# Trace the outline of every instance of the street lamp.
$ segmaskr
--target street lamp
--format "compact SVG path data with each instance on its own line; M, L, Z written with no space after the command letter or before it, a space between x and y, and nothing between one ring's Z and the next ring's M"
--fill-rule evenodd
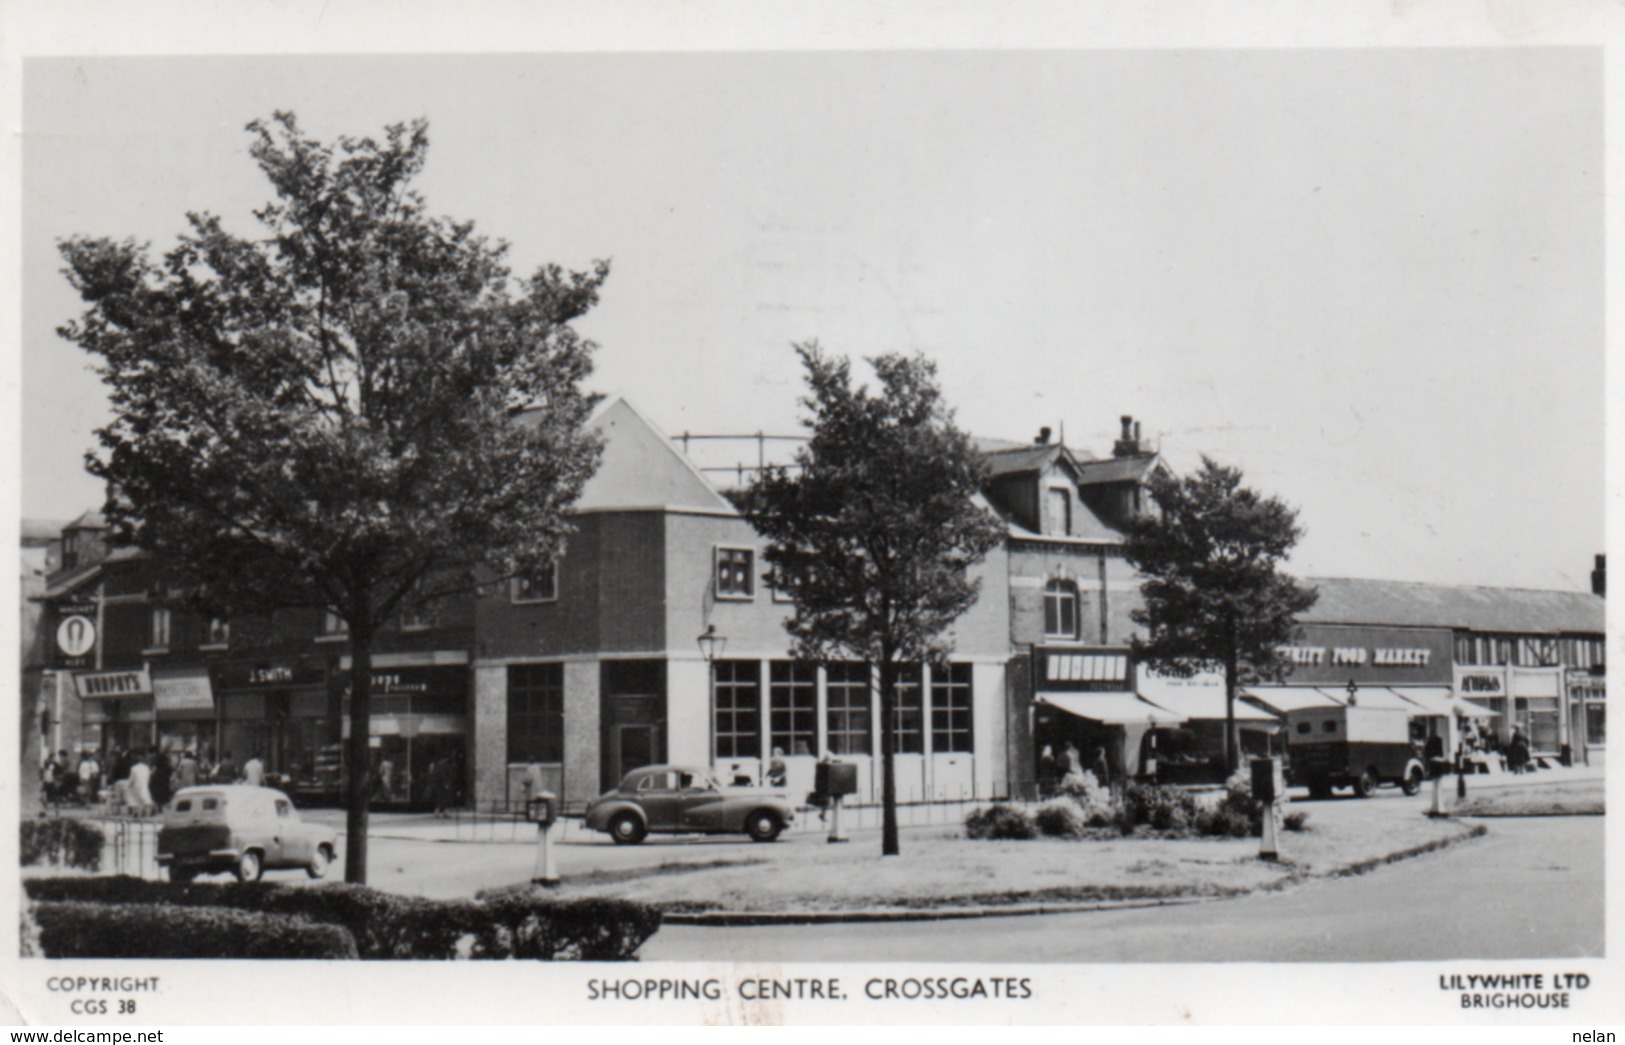
M1348 695L1348 700L1347 702L1349 706L1356 706L1358 686L1357 682L1352 678L1347 682L1346 691Z
M707 665L708 681L708 726L710 761L712 767L716 766L716 684L715 659L725 651L726 637L717 633L714 623L708 623L705 630L696 640L701 654Z

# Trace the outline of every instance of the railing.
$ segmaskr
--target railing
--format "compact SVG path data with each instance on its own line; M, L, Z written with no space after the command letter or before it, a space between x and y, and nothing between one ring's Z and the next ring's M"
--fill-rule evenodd
M94 816L85 821L100 828L104 834L101 868L103 874L123 874L148 879L158 879L164 876L157 862L157 837L161 822L155 819Z

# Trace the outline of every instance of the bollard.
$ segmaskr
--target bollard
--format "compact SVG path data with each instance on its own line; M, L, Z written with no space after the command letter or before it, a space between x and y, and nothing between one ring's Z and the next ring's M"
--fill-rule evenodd
M1277 825L1279 806L1277 800L1267 803L1262 813L1260 859L1269 862L1279 862L1279 851L1277 833Z
M1432 804L1430 815L1435 816L1445 816L1445 811L1443 807L1442 794L1443 773L1436 769L1433 773Z
M538 851L531 881L533 885L554 888L560 884L560 878L555 863L551 836L552 824L538 824Z
M842 804L842 797L837 795L831 797L831 829L827 840L828 844L844 843L850 840L841 834L840 819Z

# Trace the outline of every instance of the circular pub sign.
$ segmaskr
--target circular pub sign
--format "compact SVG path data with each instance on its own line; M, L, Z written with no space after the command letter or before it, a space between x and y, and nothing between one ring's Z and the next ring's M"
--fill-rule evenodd
M96 642L96 628L90 618L80 615L72 615L62 620L57 631L57 644L61 652L67 657L80 657L91 651Z

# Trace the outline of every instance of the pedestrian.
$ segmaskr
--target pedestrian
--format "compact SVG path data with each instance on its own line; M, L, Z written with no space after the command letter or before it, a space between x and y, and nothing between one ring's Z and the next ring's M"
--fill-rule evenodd
M1068 741L1063 750L1062 761L1063 780L1076 777L1081 777L1082 773L1081 757L1079 750L1072 741Z
M1104 746L1097 746L1091 767L1092 772L1102 787L1109 787L1111 780L1111 776L1105 748Z
M1038 758L1038 781L1040 797L1047 797L1054 791L1057 771L1057 761L1051 745L1045 743Z
M151 815L154 804L150 786L152 770L143 753L138 752L133 755L127 779L127 803L135 816L142 817Z
M1507 755L1509 767L1514 774L1521 774L1526 771L1529 754L1529 744L1519 728L1515 728L1508 746Z
M236 782L237 776L237 767L230 749L222 753L220 760L214 765L212 774L212 782L220 784L230 784Z
M259 750L255 749L243 767L243 778L242 782L249 786L256 787L265 787L265 768Z
M48 755L40 770L41 792L42 802L49 804L59 800L61 781L64 769L56 754L52 753Z
M196 786L199 779L199 765L192 750L185 750L175 768L173 779L174 786L177 791L186 788Z
M771 756L766 775L766 782L769 787L778 788L786 787L787 781L787 771L783 756L782 747L773 747Z
M101 784L101 771L99 762L94 751L84 752L80 760L78 770L80 785L84 803L88 806L96 804L99 800Z
M173 794L172 775L172 765L170 757L167 753L155 753L150 783L151 796L155 807L160 808L165 807Z

